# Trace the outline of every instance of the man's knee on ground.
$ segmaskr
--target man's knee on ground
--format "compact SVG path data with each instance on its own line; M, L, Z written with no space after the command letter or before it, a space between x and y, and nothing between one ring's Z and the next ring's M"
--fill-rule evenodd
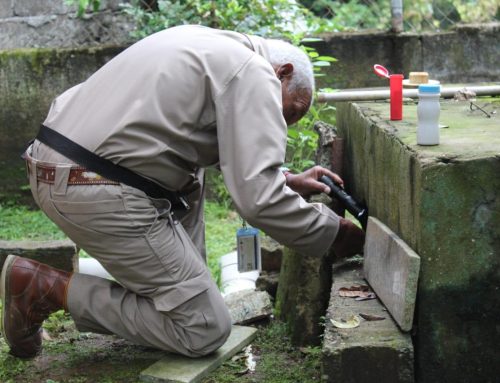
M190 345L189 350L191 354L190 356L195 358L207 355L215 351L223 345L231 333L231 319L226 306L216 313L214 312L202 312L205 321L205 325L195 331L189 331L189 341Z
M178 346L180 353L193 358L200 357L212 353L224 344L228 337L231 331L231 318L229 312L219 291L215 285L214 286L190 299L176 308L167 315L175 327L175 330Z

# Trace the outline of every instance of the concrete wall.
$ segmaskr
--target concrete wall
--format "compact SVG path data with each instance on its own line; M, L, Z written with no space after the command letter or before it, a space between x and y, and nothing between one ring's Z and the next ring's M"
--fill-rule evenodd
M80 18L76 17L76 7L66 5L64 0L0 0L0 50L22 48L53 47L73 47L81 45L122 44L130 41L129 33L133 26L129 19L120 11L119 4L128 1L114 0L101 0L100 12Z
M450 128L441 129L441 144L433 147L416 146L416 105L404 105L404 120L400 122L389 121L389 103L339 104L337 110L338 130L346 145L344 163L346 185L357 199L366 201L370 214L385 223L417 252L421 258L416 310L413 333L415 348L416 375L418 383L451 382L496 382L500 373L500 358L498 318L500 314L500 295L497 288L500 284L500 177L500 116L486 118L482 113L470 112L468 103L450 101L441 103L441 122Z
M61 1L4 0L0 2L0 17L12 16L0 20L0 50L0 75L0 193L21 192L19 187L25 183L21 162L17 159L23 146L35 133L40 123L44 118L53 98L64 90L83 80L128 45L124 44L113 47L50 49L54 45L79 45L80 35L68 27L68 39L62 41L59 33L52 36L59 28L57 23L81 22L70 18ZM335 87L382 86L386 83L374 75L371 69L374 63L385 64L393 71L427 70L442 81L493 81L500 79L500 45L498 39L500 24L491 24L481 28L473 26L460 28L454 33L416 35L404 34L399 36L383 33L336 34L325 37L325 41L316 45L321 53L333 55L340 60L329 69L327 80L319 84ZM43 4L59 4L61 14L54 14L49 21L36 27L29 27L29 20L46 20L46 15L22 16L41 12ZM36 46L50 47L45 49L4 49L13 46ZM114 11L109 10L111 17L116 17ZM101 33L98 28L95 37ZM108 4L116 4L117 0Z
M57 49L24 49L5 51L0 51L0 199L14 195L18 197L26 197L30 201L30 193L22 186L27 184L23 163L20 156L27 142L34 137L47 112L53 98L66 89L84 80L98 68L120 52L122 48L108 47L109 48Z
M383 32L367 33L345 33L323 36L325 41L311 44L318 49L319 53L336 57L339 61L333 64L326 72L328 76L326 81L320 79L320 85L336 88L350 88L372 86L386 86L387 81L373 74L373 64L382 64L393 73L404 73L407 78L410 71L427 71L432 79L436 79L444 83L457 83L495 81L500 80L500 46L499 42L500 30L500 22L490 24L458 26L454 32L417 34L407 33L398 35Z

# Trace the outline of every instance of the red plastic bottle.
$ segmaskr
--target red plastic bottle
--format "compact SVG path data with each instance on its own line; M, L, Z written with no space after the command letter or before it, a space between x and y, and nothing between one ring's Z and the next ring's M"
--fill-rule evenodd
M401 74L394 74L389 76L390 84L390 120L402 120L402 109L403 105L402 101L403 97L402 93L403 87L402 83L404 76Z

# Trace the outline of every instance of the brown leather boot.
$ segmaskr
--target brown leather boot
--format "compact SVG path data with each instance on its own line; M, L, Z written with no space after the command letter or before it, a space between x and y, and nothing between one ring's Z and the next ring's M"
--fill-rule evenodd
M3 302L0 325L6 341L10 347L11 354L21 358L30 358L36 356L41 350L42 334L41 323L52 313L61 309L67 310L66 303L66 295L71 273L56 269L32 260L12 255L9 255L4 264L1 276L0 285L1 298Z
M336 256L343 258L352 256L356 254L362 254L365 240L365 232L348 219L340 218L339 229L333 245L333 250Z

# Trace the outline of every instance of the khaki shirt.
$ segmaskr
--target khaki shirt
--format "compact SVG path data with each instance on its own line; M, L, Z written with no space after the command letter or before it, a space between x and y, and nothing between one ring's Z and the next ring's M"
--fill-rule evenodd
M285 158L287 127L282 114L281 84L270 64L265 39L198 26L180 26L156 33L136 43L110 61L83 83L71 88L54 100L45 125L101 156L154 180L168 189L179 191L189 190L196 181L196 171L201 168L219 165L229 192L239 213L252 225L261 229L277 240L303 253L322 255L332 243L338 229L338 217L322 204L310 204L285 185L285 178L279 169Z

